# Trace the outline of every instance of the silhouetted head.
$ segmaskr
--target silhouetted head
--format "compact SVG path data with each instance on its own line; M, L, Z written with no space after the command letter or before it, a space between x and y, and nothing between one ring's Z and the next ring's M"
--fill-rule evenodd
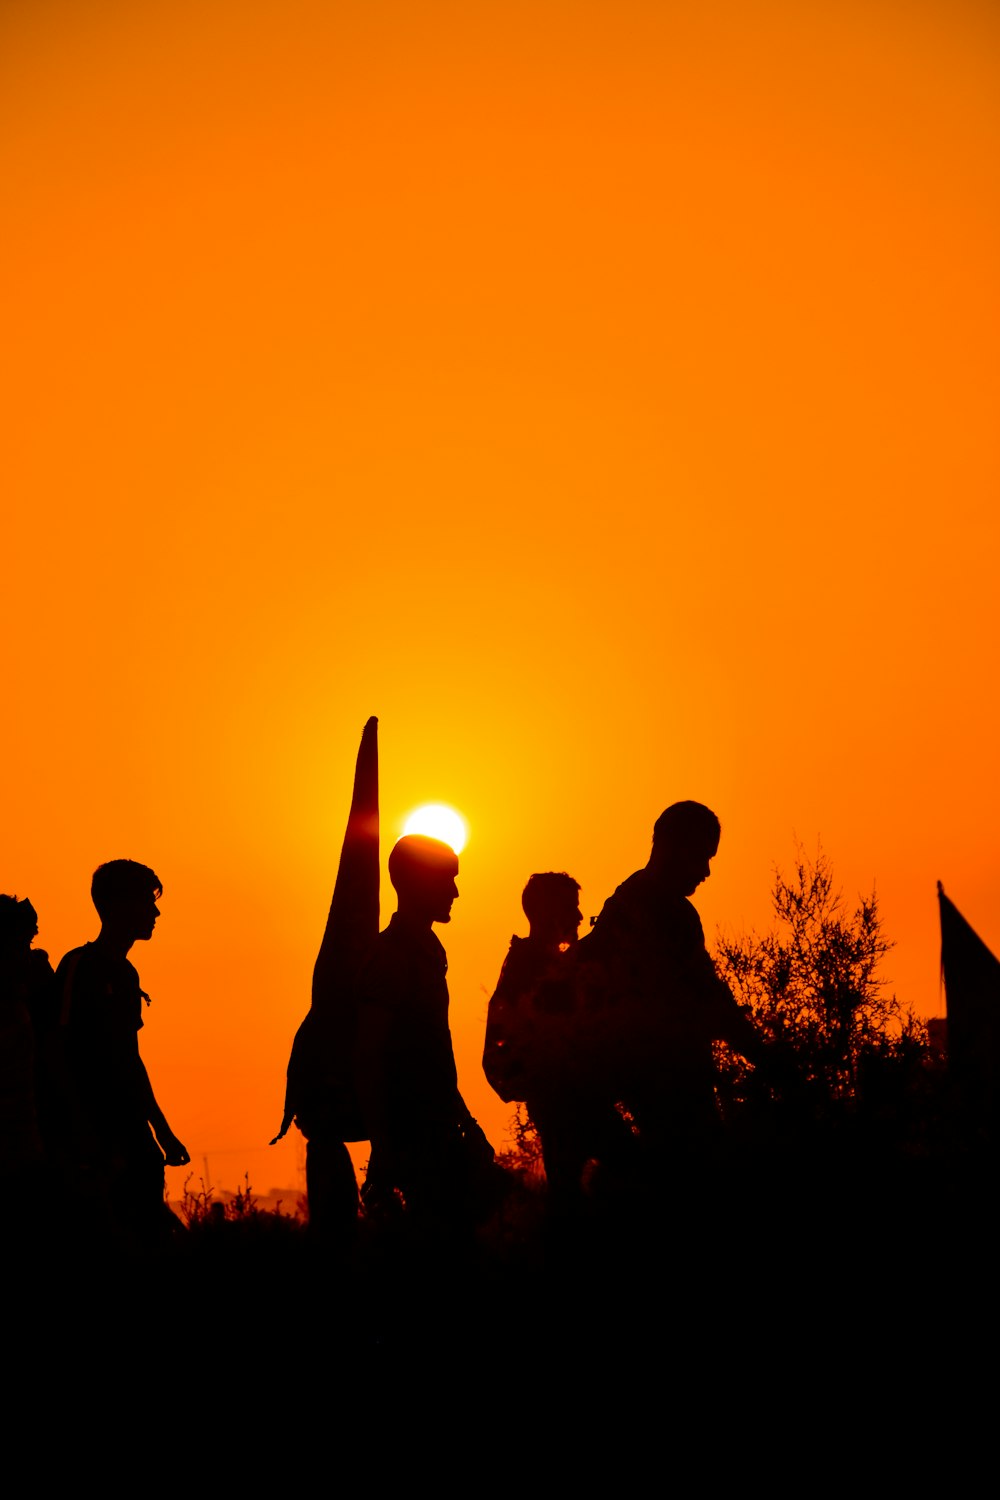
M28 898L19 899L10 895L0 895L0 941L5 951L29 949L38 931L37 913Z
M580 884L565 872L544 872L531 875L522 894L522 907L529 921L531 935L559 944L576 942L582 917L579 901Z
M654 825L653 844L649 867L659 881L672 893L689 897L710 874L710 862L718 850L721 828L718 818L707 806L693 801L684 801L673 804L662 813Z
M390 852L388 866L390 880L397 894L399 913L430 923L450 921L451 906L458 895L456 881L459 865L457 856L451 847L442 841L422 835L413 834L401 837Z
M162 893L162 884L153 870L135 861L120 858L103 864L93 874L91 890L92 899L105 929L112 930L130 942L150 939L159 913L156 903Z

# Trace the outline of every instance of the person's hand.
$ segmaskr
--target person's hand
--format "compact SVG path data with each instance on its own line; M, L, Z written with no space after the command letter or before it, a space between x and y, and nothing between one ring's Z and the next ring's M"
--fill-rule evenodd
M463 1133L470 1159L478 1164L488 1164L493 1162L495 1158L495 1151L478 1122L470 1115L464 1126Z
M171 1131L166 1130L159 1133L157 1138L164 1153L166 1166L182 1166L190 1163L190 1156L185 1146Z

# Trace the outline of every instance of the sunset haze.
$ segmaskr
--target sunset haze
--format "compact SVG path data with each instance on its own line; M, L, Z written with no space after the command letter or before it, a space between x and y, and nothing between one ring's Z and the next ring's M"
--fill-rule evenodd
M141 1050L170 1123L217 1185L300 1185L296 1132L274 1149L290 1040L304 1013L343 838L359 736L369 714L379 718L383 925L394 907L383 863L409 812L430 801L460 810L468 828L447 944L453 1037L464 1097L498 1147L509 1116L480 1071L485 1011L533 870L566 870L580 882L585 924L622 879L646 861L654 818L679 797L708 802L724 830L711 878L695 897L707 933L768 923L771 870L821 842L849 901L876 888L893 950L885 977L922 1016L941 1012L936 879L988 944L1000 949L1000 787L996 767L1000 11L968 3L487 3L61 3L15 0L0 12L0 241L3 264L6 720L2 890L32 899L52 961L97 932L89 879L100 861L125 856L153 865L165 886L156 936L131 955L151 996Z

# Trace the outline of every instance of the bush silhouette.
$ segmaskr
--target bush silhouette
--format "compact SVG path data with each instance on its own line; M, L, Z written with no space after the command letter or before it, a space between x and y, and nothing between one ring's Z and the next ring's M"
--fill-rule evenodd
M830 861L820 849L812 858L799 849L790 877L776 867L771 897L776 925L768 932L718 938L716 960L719 971L784 1064L785 1087L777 1091L786 1104L794 1099L815 1120L854 1116L865 1106L874 1114L899 1109L928 1058L926 1027L890 991L880 969L893 944L884 933L875 890L851 908L835 885ZM753 1093L746 1067L737 1058L721 1056L722 1102L746 1101Z

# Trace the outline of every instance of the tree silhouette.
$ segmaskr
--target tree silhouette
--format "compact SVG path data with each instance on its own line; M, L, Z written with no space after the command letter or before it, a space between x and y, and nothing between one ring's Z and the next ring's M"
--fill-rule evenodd
M771 899L776 925L763 936L753 932L733 938L719 935L716 957L718 969L776 1051L794 1064L797 1077L816 1099L832 1105L857 1098L869 1081L910 1064L926 1050L926 1028L889 990L880 969L893 944L884 933L875 890L851 909L835 886L830 861L820 848L812 858L799 849L790 877L776 867Z

